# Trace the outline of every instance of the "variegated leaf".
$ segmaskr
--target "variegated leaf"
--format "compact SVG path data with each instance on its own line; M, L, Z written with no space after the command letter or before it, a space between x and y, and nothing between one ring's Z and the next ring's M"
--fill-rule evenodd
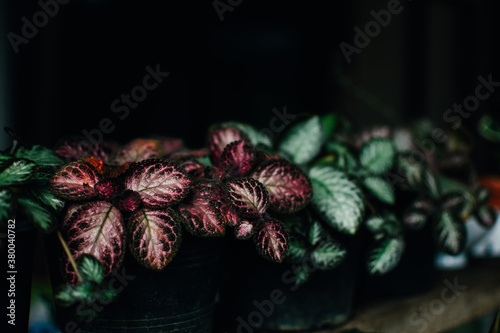
M237 141L243 140L249 142L247 135L237 128L232 126L228 127L219 127L212 129L209 135L209 146L211 153L212 157L212 161L216 167L221 167L220 160L221 156L226 146L231 143Z
M111 162L117 164L124 164L128 162L139 162L145 160L152 159L158 157L160 157L162 153L162 149L161 145L158 141L149 139L136 139L115 151L111 158Z
M257 153L253 146L242 140L241 140L230 143L226 146L222 153L221 158L221 165L227 169L230 174L236 177L241 177L247 174L253 167L256 161Z
M466 242L466 232L464 222L456 215L448 211L442 211L435 216L434 236L441 250L446 253L453 255L460 253L464 249Z
M402 237L389 237L383 239L376 244L369 252L367 265L368 271L370 275L383 275L395 268L400 261L404 250L405 245L404 241Z
M258 251L263 257L273 262L282 262L287 254L289 247L289 240L288 233L284 225L277 220L273 219L268 216L264 216L264 218L260 221L256 227L254 240Z
M265 187L259 182L251 178L239 178L229 182L226 187L227 196L234 210L240 215L256 218L264 214L269 204L268 193Z
M76 200L87 199L97 196L97 193L94 187L101 180L100 176L93 166L87 163L77 161L65 165L54 175L50 181L50 185L56 194L66 199Z

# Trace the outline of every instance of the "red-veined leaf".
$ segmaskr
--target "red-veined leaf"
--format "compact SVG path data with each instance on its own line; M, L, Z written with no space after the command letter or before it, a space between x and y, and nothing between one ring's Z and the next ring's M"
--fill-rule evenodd
M179 202L185 197L188 192L191 181L185 172L173 162L161 159L150 159L135 164L125 178L125 187L130 190L137 192L140 196L143 203L148 207L154 208L165 207Z
M97 145L93 144L86 140L82 139L78 139L74 140L68 139L61 143L56 146L54 153L67 161L75 161L80 159L86 156L93 156L99 159L106 161L108 160L108 153L104 149Z
M257 154L255 149L250 145L242 140L238 140L240 141L233 142L227 145L224 149L221 156L221 164L233 175L237 177L243 176L251 170L256 160Z
M179 164L180 167L185 170L188 175L192 178L199 178L203 177L205 168L206 168L203 164L197 161L193 160L185 160Z
M75 260L85 253L94 256L102 264L106 276L121 265L123 259L125 248L125 241L122 215L117 208L113 207L110 203L101 201L87 203L83 205L76 211L71 214L68 220L63 221L62 228L69 248ZM66 272L71 275L72 271Z
M229 126L231 127L219 127L212 130L209 135L209 146L212 156L212 160L215 166L221 167L220 158L225 147L229 144L235 141L244 140L250 142L246 134L241 131L235 127Z
M161 146L159 142L155 140L147 139L135 139L121 148L117 149L111 158L111 162L118 164L124 164L128 162L139 162L145 160L150 159L161 156Z
M264 214L269 204L268 193L265 187L259 182L251 178L239 178L241 179L236 179L229 182L226 187L227 196L234 210L239 214L249 217L258 217Z
M104 179L100 181L99 181L94 187L97 192L101 198L105 199L109 199L119 194L123 189L123 185L119 180L115 179Z
M130 190L126 190L121 193L121 194L114 198L113 203L120 211L131 212L135 211L136 210L141 206L142 202L139 194L136 192Z
M240 240L247 240L253 236L254 232L254 228L253 224L248 221L245 221L236 226L234 231L235 235L236 238Z
M69 199L75 200L92 198L97 195L97 193L94 187L100 181L100 177L96 169L87 163L77 161L65 165L54 175L50 181L51 188L60 196Z
M179 206L179 212L184 218L183 222L190 233L200 236L221 236L225 234L225 225L220 216L215 206L213 197L218 185L206 182L208 183L199 183L193 186L191 190L191 194L185 202Z
M301 169L297 166L283 159L271 160L259 166L257 170L250 176L262 183L268 191L272 208L276 211L282 213L289 213L296 212L303 208L311 199L313 192L311 182Z
M156 137L155 140L158 141L161 147L162 152L162 156L167 156L184 148L184 144L182 140L181 139L165 137Z
M176 220L175 214L171 209L161 210L142 209L133 213L129 219L128 226L130 233L130 248L132 253L139 263L148 268L156 270L161 270L171 261L177 252L181 241L181 235L180 228Z
M258 224L255 231L255 237L254 237L257 249L262 256L267 259L274 262L282 262L288 252L289 246L289 238L287 230L282 223L277 220L273 219L266 215Z

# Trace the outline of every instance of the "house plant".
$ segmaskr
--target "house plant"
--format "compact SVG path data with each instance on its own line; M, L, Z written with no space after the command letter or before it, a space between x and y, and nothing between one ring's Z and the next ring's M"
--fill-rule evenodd
M60 305L72 306L76 314L90 313L77 325L78 318L63 310L62 324L75 330L78 326L87 331L119 331L125 326L139 330L175 330L185 332L209 332L211 328L211 313L216 291L217 262L213 242L195 240L192 236L221 237L232 227L238 239L252 239L259 253L268 260L282 262L288 250L288 235L285 227L267 212L269 206L278 211L297 211L307 203L312 193L309 181L297 167L288 162L271 158L251 145L235 128L213 130L210 135L209 148L193 151L182 149L176 140L163 138L134 140L126 145L115 147L108 152L102 147L96 147L84 142L65 140L54 151L70 161L59 169L49 182L53 192L67 201L67 208L61 218L60 229L57 234L63 250L62 266L66 281L70 282L59 289L56 298ZM113 302L106 307L95 306L96 301L106 306L117 293L108 282L122 265L140 281L139 287L133 282L118 295L121 301L146 300L150 297L149 304L127 310ZM200 267L212 263L211 274L191 267L196 261ZM272 187L281 180L290 181L276 190ZM179 248L182 237L187 249L182 248L170 265ZM267 176L271 172L277 173L279 178ZM259 180L249 173L258 171ZM192 306L197 306L196 311L186 313ZM191 253L193 249L197 250L196 257ZM147 268L162 273L148 272ZM126 253L131 253L135 261Z

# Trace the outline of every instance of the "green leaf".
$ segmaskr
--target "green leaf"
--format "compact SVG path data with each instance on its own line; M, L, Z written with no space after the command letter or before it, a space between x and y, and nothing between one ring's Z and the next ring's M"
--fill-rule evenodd
M373 233L379 235L378 239L388 236L390 237L394 237L402 235L403 228L401 223L393 213L385 213L382 215L375 215L370 217L366 222L367 229Z
M326 143L326 151L332 153L336 154L338 157L336 163L337 166L344 169L351 170L355 169L357 165L357 162L355 158L348 148L344 145L338 142L334 141L330 141Z
M310 270L306 263L304 263L299 266L296 267L294 271L295 275L295 283L296 285L300 285L306 282L310 275Z
M313 186L313 197L311 201L313 207L325 217L327 223L337 230L351 234L355 234L360 224L365 207L362 195L362 193L355 183L348 179L345 173L330 166L316 166L310 169L309 174L310 179Z
M441 211L435 218L434 236L439 246L443 252L453 255L460 253L464 249L466 241L466 232L464 222L457 216L448 211Z
M64 163L64 161L58 157L53 153L51 149L38 145L34 145L32 148L28 149L24 147L19 147L15 154L16 157L21 158L27 159L33 161L41 166L56 166L60 165Z
M104 271L99 261L93 256L84 254L79 259L80 261L78 269L83 279L89 281L99 284L103 281L104 277Z
M437 199L439 198L442 192L441 189L440 183L437 177L434 173L429 170L425 170L423 176L423 184L426 191L432 198Z
M307 257L308 253L308 249L306 245L301 241L296 239L292 239L290 242L290 246L287 255L287 259L293 262L302 262Z
M325 243L320 245L312 252L311 257L315 266L322 270L332 269L338 266L346 256L346 250L338 244L332 243Z
M226 122L221 124L222 127L235 127L242 131L247 135L250 140L251 144L255 146L259 145L263 145L267 147L271 147L272 145L271 138L265 134L260 131L256 130L253 126L246 124L238 122Z
M424 169L424 164L421 162L413 160L415 159L410 155L399 155L397 159L398 168L399 176L401 176L411 188L415 190L418 189L422 181Z
M323 132L324 140L328 139L333 133L337 125L338 121L338 116L335 114L331 113L326 115L321 116L321 123L323 128Z
M28 219L32 221L37 228L46 233L53 231L56 227L56 219L55 217L48 207L30 198L20 197L18 199L18 203L24 214Z
M4 224L9 217L10 219L13 209L14 202L12 192L8 189L0 189L0 223L4 222Z
M64 201L55 195L48 187L42 186L38 186L31 189L31 194L32 192L33 197L43 204L48 206L56 212L59 212L64 206Z
M380 175L386 172L393 166L396 154L396 150L393 143L387 139L377 138L373 139L363 146L360 153L360 160L361 166L365 169L370 173L374 175Z
M3 164L4 168L0 173L0 186L9 186L18 185L27 181L33 176L36 171L38 167L34 162L27 160L21 159L11 161L7 165Z
M297 123L287 130L279 145L278 149L291 157L292 162L299 164L305 164L309 162L320 152L323 141L323 132L321 120L318 116L313 116L304 121Z
M379 177L368 177L363 180L364 185L376 198L382 202L393 205L395 202L395 194L393 189L391 185L385 180Z
M369 231L375 234L381 233L383 231L383 227L385 223L384 219L382 216L378 215L373 215L366 220L366 226Z
M311 226L309 232L309 240L310 244L314 246L318 244L320 240L324 237L324 230L320 223L316 221L314 221L314 222Z
M370 275L382 275L387 273L393 269L398 264L401 259L404 249L404 241L402 237L392 237L383 239L371 249L369 253L367 265L368 271Z

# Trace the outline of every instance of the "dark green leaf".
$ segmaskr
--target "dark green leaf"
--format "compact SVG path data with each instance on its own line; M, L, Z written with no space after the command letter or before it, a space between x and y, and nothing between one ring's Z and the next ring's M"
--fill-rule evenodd
M313 262L316 267L322 270L327 270L332 269L338 266L346 256L346 250L338 244L332 243L323 243L316 248L312 253L311 258Z
M13 211L13 207L14 203L12 192L8 189L7 188L3 189L0 189L0 223L5 223L8 218L12 217L11 215Z
M279 145L278 149L291 157L292 162L299 164L304 164L310 162L319 152L323 143L323 131L321 121L318 116L313 116L304 121L297 123L287 130Z
M334 163L340 168L350 170L354 170L357 165L357 161L353 155L346 146L338 142L334 141L330 141L326 143L326 148L327 152L333 153L337 155L337 159Z
M304 263L299 266L296 267L294 271L295 275L295 283L296 285L300 285L307 281L310 275L310 270L306 263Z
M59 212L64 206L64 201L55 195L53 193L48 187L38 186L31 189L31 194L32 192L33 197L43 204L46 205L52 209L56 212Z
M87 281L90 281L99 284L103 281L104 277L104 271L99 261L94 257L90 255L85 254L79 257L79 264L78 268L82 278Z
M399 174L406 182L410 187L415 190L419 187L422 182L423 174L424 170L424 166L423 162L419 160L415 160L414 156L406 154L402 155L400 154L397 159L397 163L398 165L397 169Z
M438 244L443 252L453 255L460 253L464 249L466 241L466 233L464 223L458 216L448 211L441 211L436 217L434 231L434 236Z
M432 198L437 199L439 198L442 192L441 191L441 187L439 182L438 179L434 173L427 169L427 170L424 171L423 178L423 184L426 191Z
M338 122L338 118L336 114L331 113L326 115L321 116L321 123L323 128L323 132L324 138L325 140L329 138L333 133L336 127Z
M20 159L11 161L6 165L4 165L4 169L0 171L0 186L7 186L18 185L23 183L27 181L33 176L36 171L38 167L34 162L28 160Z
M366 221L366 225L369 230L376 235L378 235L377 239L387 236L393 237L398 236L402 234L402 224L393 213L386 212L381 215L376 215L372 216Z
M402 237L391 237L383 239L379 242L370 250L368 258L367 268L370 275L381 275L385 274L393 269L399 262L403 253L404 249L404 241Z
M379 200L382 202L393 205L395 202L395 194L393 189L391 185L385 180L380 177L368 177L363 180L364 186Z
M21 158L27 159L33 161L41 166L56 166L60 165L65 162L62 160L53 153L51 149L38 145L34 145L32 148L28 149L24 147L19 147L15 154L16 157Z
M380 175L384 173L390 169L394 163L396 152L394 145L391 140L379 138L375 138L377 139L373 139L363 146L360 153L360 160L361 166L365 169L370 173L374 175Z
M361 191L353 182L348 179L345 173L330 166L316 166L310 169L309 174L310 179L313 186L313 197L311 202L314 208L326 217L326 222L336 229L351 234L355 234L360 224L365 207Z
M459 192L450 192L442 197L441 202L442 200L442 208L445 210L460 213L462 212L466 203L467 198L465 197L463 193Z
M375 215L370 217L366 220L366 226L369 231L375 234L377 234L383 232L383 229L385 222L383 217L379 215Z
M32 221L37 228L46 233L53 231L56 227L56 219L55 217L48 207L32 199L32 198L21 197L18 199L18 203L24 215L28 217L28 219Z
M311 226L309 232L309 240L310 244L314 246L318 244L321 239L325 237L325 232L323 228L319 222L315 221L314 222Z
M292 262L300 262L304 261L308 254L308 249L306 244L302 241L296 239L292 239L290 242L290 247L287 254L287 259L291 261Z

